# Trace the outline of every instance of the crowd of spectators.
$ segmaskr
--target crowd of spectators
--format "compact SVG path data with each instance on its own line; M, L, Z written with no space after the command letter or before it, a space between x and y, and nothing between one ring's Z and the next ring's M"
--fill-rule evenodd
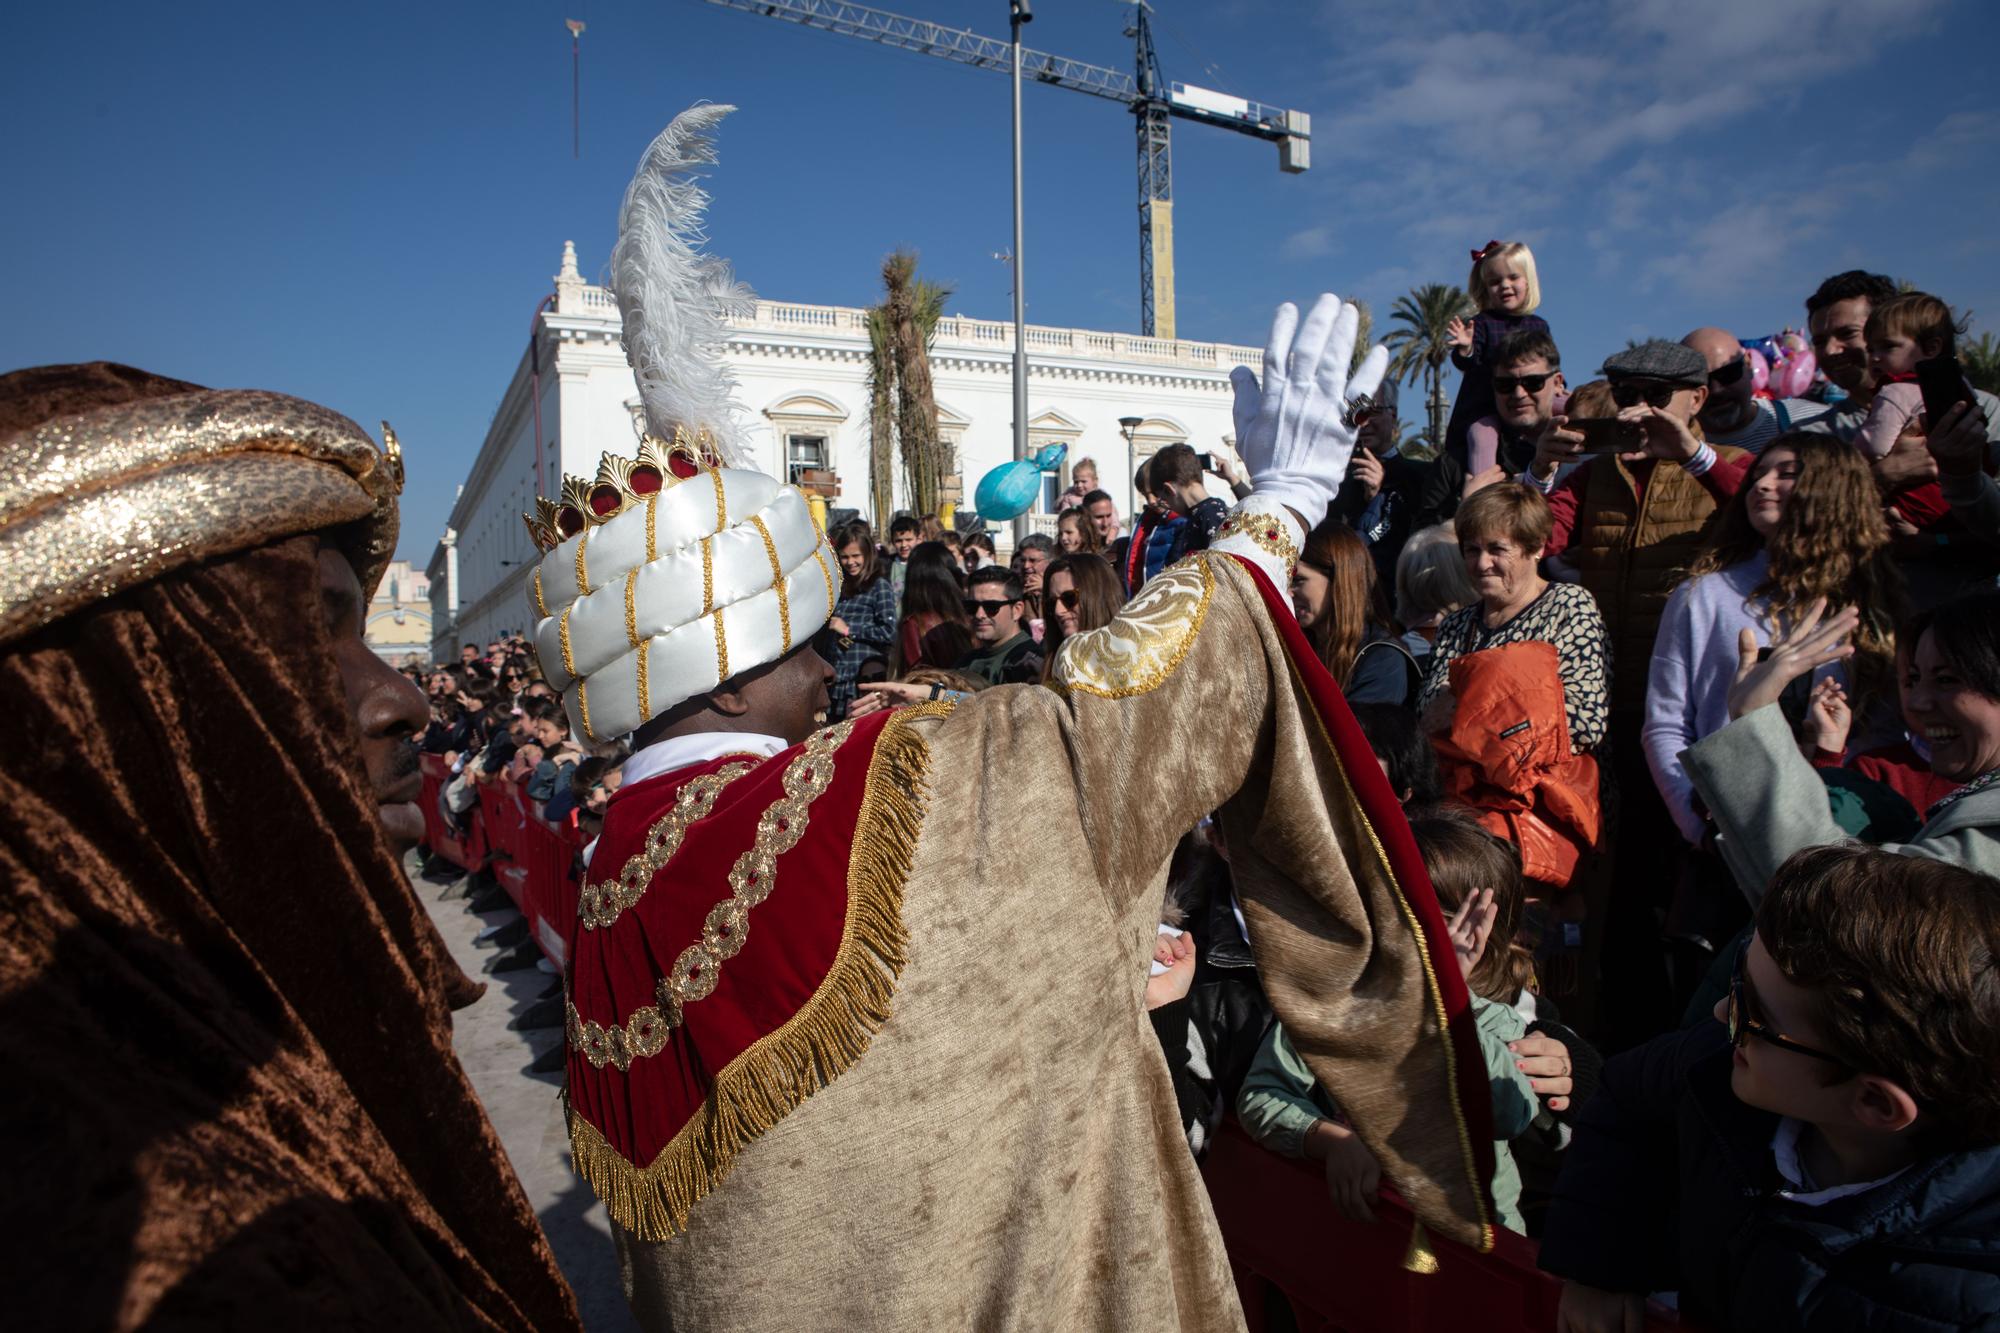
M1407 817L1451 926L1492 1088L1500 1222L1546 1239L1541 1262L1565 1279L1564 1328L1629 1328L1643 1297L1671 1293L1717 1326L1791 1326L1812 1310L1830 1327L1933 1328L1971 1324L2000 1305L2000 883L2000 757L2000 401L1979 392L1930 421L1917 368L1952 349L1950 309L1863 271L1830 277L1805 303L1823 380L1805 399L1756 395L1746 346L1718 327L1620 349L1572 392L1525 246L1493 244L1473 257L1479 315L1451 332L1464 386L1435 453L1404 441L1393 383L1366 402L1347 482L1311 528L1288 589L1307 642L1345 693ZM1138 512L1123 517L1091 459L1077 461L1049 532L1010 542L913 514L835 527L841 594L819 647L835 671L828 720L992 688L1045 683L1067 639L1107 625L1150 578L1213 540L1232 502L1205 479L1249 490L1228 444L1163 446L1137 469ZM1320 1162L1335 1206L1368 1218L1382 1174L1264 1004L1219 829L1205 822L1175 854L1147 996L1196 1153L1230 1113L1271 1150ZM584 758L519 638L466 649L427 680L435 718L423 745L454 769L444 800L461 812L495 775L521 780L549 818L593 821L621 779L618 756Z

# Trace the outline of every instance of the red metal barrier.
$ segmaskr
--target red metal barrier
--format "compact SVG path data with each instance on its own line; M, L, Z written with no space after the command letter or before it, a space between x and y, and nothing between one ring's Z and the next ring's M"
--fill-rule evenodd
M483 828L476 809L472 812L468 831L462 835L451 823L441 807L441 795L453 776L441 755L426 754L421 756L422 790L419 802L426 826L426 842L431 851L469 872L480 868L487 854Z
M1333 1207L1318 1164L1278 1156L1260 1147L1231 1119L1224 1122L1202 1167L1252 1333L1265 1329L1268 1287L1282 1291L1303 1333L1385 1333L1477 1329L1482 1333L1544 1333L1555 1328L1561 1282L1536 1268L1536 1243L1513 1232L1499 1230L1493 1253L1482 1255L1436 1236L1428 1238L1439 1267L1434 1274L1413 1273L1404 1267L1415 1219L1401 1199L1385 1188L1373 1225L1349 1222ZM1689 1329L1661 1307L1648 1306L1648 1333Z
M442 811L438 798L453 776L439 755L422 756L424 788L420 800L426 824L426 841L432 851L469 871L486 866L526 918L539 948L558 966L564 965L573 933L581 885L574 870L583 839L573 821L557 824L544 819L519 785L499 777L479 785L479 801L468 814L468 830L461 834Z

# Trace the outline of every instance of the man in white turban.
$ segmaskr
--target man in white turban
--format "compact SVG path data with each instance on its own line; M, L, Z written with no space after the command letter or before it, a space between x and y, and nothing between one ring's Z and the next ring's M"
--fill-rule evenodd
M706 293L735 291L713 260L691 262L688 166L708 159L701 134L726 108L696 108L660 136L628 195L614 277L655 442L542 507L530 524L546 553L534 576L540 658L584 735L635 739L583 892L568 980L569 1110L575 1161L613 1216L633 1307L648 1328L1240 1328L1243 1316L1143 1000L1168 856L1181 833L1219 811L1258 966L1289 1036L1426 1225L1474 1247L1492 1245L1490 1109L1463 988L1437 905L1393 796L1336 689L1299 632L1284 595L1290 563L1344 477L1354 435L1345 404L1383 375L1379 348L1348 384L1357 315L1333 297L1279 312L1261 377L1237 371L1238 439L1253 485L1210 549L1155 577L1110 626L1066 641L1050 688L1015 686L812 729L830 671L811 644L837 592L834 559L795 491L737 466L718 363L678 337ZM933 763L947 757L983 780L938 790ZM676 337L655 336L651 311L664 300L675 306Z

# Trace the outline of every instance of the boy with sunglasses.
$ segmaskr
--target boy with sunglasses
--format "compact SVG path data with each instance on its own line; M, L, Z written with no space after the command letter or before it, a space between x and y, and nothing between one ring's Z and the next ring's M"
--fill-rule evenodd
M1598 1093L1582 1111L1539 1252L1542 1267L1567 1279L1557 1326L1564 1333L1638 1329L1646 1292L1674 1291L1686 1317L1713 1328L1921 1330L2000 1327L2000 880L1948 863L1844 844L1801 850L1777 870L1716 1022L1661 1038L1606 1065Z

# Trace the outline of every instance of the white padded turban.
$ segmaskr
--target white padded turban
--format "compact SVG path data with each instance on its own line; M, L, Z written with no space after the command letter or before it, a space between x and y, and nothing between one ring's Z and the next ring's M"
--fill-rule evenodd
M534 636L542 672L564 698L574 730L593 742L611 740L744 671L776 660L810 638L830 618L839 592L835 558L800 492L758 472L706 467L647 496L626 495L623 510L561 542L539 562L529 589L539 619Z

